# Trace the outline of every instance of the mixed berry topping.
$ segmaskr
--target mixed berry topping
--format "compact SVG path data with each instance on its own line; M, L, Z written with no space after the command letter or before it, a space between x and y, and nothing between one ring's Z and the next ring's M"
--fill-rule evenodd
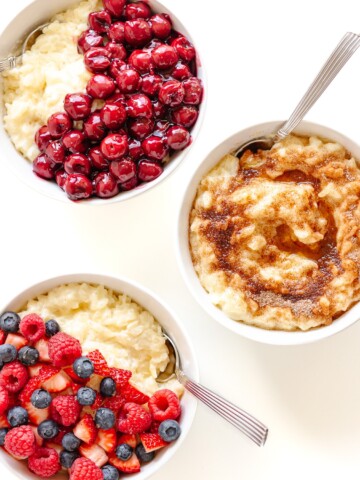
M153 181L162 174L164 167L175 152L186 148L191 142L190 132L198 117L203 91L201 80L196 77L196 51L188 39L173 29L170 17L166 14L154 13L146 2L130 3L124 0L103 0L104 10L89 13L88 23L89 28L78 37L78 51L84 55L85 68L93 74L86 87L86 92L74 92L67 94L64 100L64 112L54 112L34 136L40 153L33 163L33 172L43 179L55 181L71 200L80 200L92 197L108 198L135 188L141 183Z
M26 460L29 470L42 478L50 478L62 470L68 472L70 480L118 480L122 473L135 473L140 471L141 465L152 460L156 451L167 446L179 437L181 430L178 422L181 412L180 402L176 394L167 389L159 390L151 397L138 390L129 381L132 375L130 371L109 366L100 351L96 350L84 355L79 341L60 331L59 324L53 319L44 322L40 316L35 314L26 315L21 319L15 312L6 312L0 316L0 446L17 460Z

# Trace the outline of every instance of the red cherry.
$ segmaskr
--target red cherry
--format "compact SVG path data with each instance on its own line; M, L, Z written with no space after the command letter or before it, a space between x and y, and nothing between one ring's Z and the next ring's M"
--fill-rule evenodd
M181 150L188 146L190 142L191 138L189 131L185 128L181 126L176 125L169 128L166 133L166 139L168 146L174 150Z
M147 95L152 97L158 94L159 91L163 81L161 76L154 74L150 74L142 77L142 84L141 88L143 92Z
M65 148L61 142L57 140L53 141L50 141L45 150L45 154L55 163L61 163L64 161L65 155Z
M102 74L95 74L89 79L86 89L87 93L94 98L103 99L107 98L114 92L116 87L113 79L106 75Z
M127 56L127 52L123 44L113 42L109 42L105 47L109 53L111 59L114 59L125 60Z
M136 165L134 161L130 159L123 159L123 160L111 162L110 166L110 170L111 174L115 176L119 180L120 184L126 182L132 178L136 175Z
M150 18L150 23L152 31L154 36L161 39L165 39L166 38L170 35L172 26L170 20L168 16L164 14L156 14Z
M114 160L118 159L122 157L127 153L128 149L128 139L126 135L117 134L113 133L114 134L110 134L102 140L100 147L101 152L104 156L106 158L110 160Z
M167 45L160 45L152 51L152 57L155 64L159 69L167 69L173 67L177 62L179 58L177 53L175 49L171 46Z
M35 135L35 142L41 152L44 152L47 146L52 139L51 135L47 126L48 125L43 125L43 126L39 128Z
M65 111L69 114L72 119L77 120L81 120L87 117L91 113L91 108L92 100L90 96L83 93L73 93L71 94L66 94L64 102L64 107Z
M133 19L141 18L146 19L150 17L151 13L151 11L149 7L146 3L139 1L141 2L131 3L126 5L124 11L124 15L128 20Z
M115 80L119 74L124 68L124 67L128 65L123 61L119 59L115 58L114 60L113 58L109 71L110 74Z
M188 65L185 64L181 62L178 62L175 66L171 72L171 76L176 79L181 81L186 79L192 76L192 74L188 66Z
M138 178L144 182L148 182L153 180L160 176L163 171L163 167L161 165L154 161L147 160L145 159L146 160L141 160L138 165Z
M136 70L132 69L124 69L126 70L121 70L116 78L116 82L119 88L121 93L132 93L137 91L140 89L142 80L139 74Z
M126 100L125 95L119 92L115 92L115 93L108 98L107 97L106 103L115 104L121 104L125 106L126 106Z
M89 198L92 194L93 189L92 184L89 178L82 174L77 173L75 174L69 174L66 179L64 183L64 190L67 194L70 199L75 201L78 200Z
M146 95L140 94L135 94L130 97L127 101L127 110L128 116L133 118L136 117L142 117L151 118L153 115L153 111L152 104L150 100Z
M85 53L84 58L85 65L88 70L93 73L97 73L105 71L109 67L111 63L110 58L110 52L106 48L100 47L95 47L90 49Z
M183 102L186 104L197 105L201 103L203 90L201 80L195 77L192 77L183 81L183 85L185 93Z
M125 121L127 116L125 107L121 104L112 104L108 103L100 110L100 117L102 121L109 129L114 130L119 128Z
M85 121L83 126L85 135L92 141L98 141L104 138L106 134L107 129L104 123L101 118L100 113L97 111L90 115L86 121Z
M135 161L139 159L143 156L144 156L144 152L142 148L140 140L132 139L133 138L129 139L129 156Z
M198 110L193 106L180 106L175 108L172 112L171 116L173 121L178 124L184 126L188 128L192 126L196 122L198 115Z
M158 39L154 38L144 47L144 50L149 52L150 54L156 48L164 44L163 43L163 42Z
M167 114L168 109L163 103L158 100L157 100L153 102L153 110L155 118L164 118Z
M180 58L181 58L187 62L189 62L194 59L196 52L194 46L190 43L188 39L182 36L181 36L171 41L171 46L175 48L176 51Z
M169 151L168 145L165 142L163 138L153 135L145 139L142 143L142 147L144 151L146 156L153 160L157 160L161 161L165 158Z
M110 27L108 33L109 38L114 42L120 43L124 42L125 38L124 31L124 22L118 21L119 22L114 22Z
M118 183L114 177L108 172L99 172L95 177L93 182L95 187L95 193L97 197L104 198L110 198L118 194L120 190Z
M159 94L159 99L163 104L171 106L177 106L181 104L183 100L184 96L184 88L181 82L177 80L170 80L164 83L163 83L160 89Z
M128 62L132 67L142 74L149 72L152 66L152 59L151 54L143 50L134 50L129 57Z
M56 165L48 156L44 154L40 154L40 155L36 157L33 163L33 167L32 167L35 174L42 178L47 180L52 179L55 177Z
M154 123L153 119L144 117L140 117L129 120L128 124L128 128L131 135L137 139L143 139L152 133L154 129Z
M122 14L124 7L126 3L126 0L103 0L104 7L115 17L120 17Z
M128 44L132 46L140 46L144 45L149 42L152 36L152 32L149 24L146 20L140 19L136 19L134 20L126 21L124 28L125 39Z
M90 160L93 167L98 170L107 170L109 165L109 160L106 159L101 152L100 148L98 146L91 148L88 152L88 156Z
M66 173L71 174L76 173L80 173L85 175L89 175L91 171L91 165L90 161L87 156L81 154L72 154L66 157L64 163L64 169Z
M61 169L56 172L55 177L56 182L61 189L64 189L64 185L67 177L69 175L62 169Z
M137 175L131 179L121 184L121 190L126 191L128 191L133 189L139 184Z
M78 40L78 49L79 53L83 53L83 54L90 49L94 47L98 47L103 45L103 37L96 33L95 31L91 30L85 30L80 36Z
M62 141L63 144L66 149L73 153L84 153L88 147L88 143L84 132L77 130L70 130L63 136Z
M72 122L68 114L63 112L59 112L52 114L49 118L47 122L48 129L50 133L53 138L61 138L64 134L66 132L72 127Z
M108 30L111 24L111 17L109 13L104 10L100 10L102 11L93 12L89 14L88 18L88 22L90 26L91 29L98 33L106 33Z

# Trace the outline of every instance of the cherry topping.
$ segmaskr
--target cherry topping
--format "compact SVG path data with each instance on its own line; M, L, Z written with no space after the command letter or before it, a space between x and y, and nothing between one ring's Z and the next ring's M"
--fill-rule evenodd
M113 59L110 67L109 70L110 75L115 79L124 68L125 66L126 68L126 63L123 61L119 59Z
M91 113L91 108L92 100L90 96L83 93L73 93L65 95L64 106L65 111L69 114L72 119L77 120L81 120L87 117Z
M114 196L118 194L120 190L118 183L114 177L108 172L100 172L95 176L94 180L95 192L98 197L103 198L109 198Z
M86 30L79 36L78 43L78 49L79 53L84 53L90 49L94 47L98 47L103 45L103 37L92 30Z
M200 79L195 77L191 77L183 82L184 92L185 90L184 100L183 100L185 104L196 105L200 104L202 99L202 90L203 92L202 85Z
M130 159L123 159L123 160L111 162L110 167L110 172L118 179L120 183L126 182L132 178L136 175L136 165L134 161Z
M48 156L44 154L40 154L40 155L36 157L33 163L33 167L32 167L35 174L42 178L47 179L53 179L55 176L56 165Z
M152 59L151 54L143 50L134 50L129 57L128 62L132 67L142 74L145 73L149 72L152 66Z
M142 86L141 88L143 92L147 95L152 97L156 95L159 91L162 84L162 78L160 75L154 74L150 74L142 77Z
M195 107L191 106L180 106L175 108L172 112L172 118L174 122L175 123L179 124L188 128L192 126L196 121L198 116L198 111Z
M105 47L108 51L111 59L114 59L125 60L127 56L127 52L123 44L113 42L109 42Z
M134 139L130 139L129 142L129 156L136 161L137 160L144 156L144 152L142 148L141 143L139 140Z
M159 164L157 162L144 159L139 162L138 167L138 178L144 182L148 182L153 180L160 176L163 171L163 167Z
M112 104L108 103L100 110L100 117L102 121L109 129L114 130L119 128L125 121L127 116L125 107L121 104Z
M96 111L96 112L92 113L84 123L83 127L86 135L90 140L94 141L103 139L105 137L107 130L105 125L100 116L100 112Z
M176 125L169 128L166 133L166 139L168 146L174 150L181 150L188 146L190 142L191 137L189 131L185 128L181 126Z
M134 93L140 89L142 80L139 74L136 70L132 69L124 69L126 70L121 70L116 78L116 82L119 88L122 93Z
M168 109L163 103L158 100L157 100L153 102L153 108L154 116L157 118L163 118L166 116Z
M98 147L93 147L88 151L88 155L91 162L94 168L98 170L107 170L109 165L109 160L106 159L101 152L100 148Z
M41 152L44 152L47 146L52 139L51 135L47 126L48 125L43 125L43 126L39 128L35 135L35 142Z
M97 73L105 71L109 67L111 62L110 59L110 52L106 48L100 47L95 47L90 49L85 53L84 58L85 65L90 72Z
M183 80L192 76L192 74L187 64L181 63L183 62L178 62L175 66L171 72L172 77L173 77L178 80Z
M89 175L91 171L91 165L90 161L86 155L80 154L70 154L72 155L67 156L64 162L64 168L66 173L70 174L77 173L81 173L85 175Z
M60 188L64 189L64 187L65 181L68 175L64 170L65 169L61 169L56 172L55 177L56 182Z
M53 138L61 138L64 134L66 132L72 127L72 122L68 114L63 112L59 112L52 114L49 118L47 124L50 133Z
M50 141L45 150L46 155L55 163L61 163L64 161L65 155L65 148L61 142L57 140L53 141Z
M187 38L181 36L171 41L171 46L175 48L176 51L180 57L181 58L186 61L189 62L194 59L196 53L195 50L194 46L189 42Z
M97 74L92 76L88 82L86 89L87 93L94 98L100 99L104 99L110 96L115 90L115 84L112 78L106 75L102 74Z
M89 178L84 175L79 173L69 174L66 179L64 183L64 189L68 196L72 200L79 200L89 198L92 194L93 189L92 184Z
M152 135L145 139L142 143L142 147L144 151L146 156L153 160L157 160L161 161L165 158L169 151L168 145L165 143L164 139L158 136Z
M125 39L124 28L124 22L119 21L111 24L110 29L109 27L108 35L111 40L118 43L122 43Z
M152 57L154 62L159 69L167 69L173 67L177 62L179 58L177 53L175 49L171 46L167 45L160 45L152 51Z
M137 175L135 176L126 182L125 182L121 184L121 189L125 191L128 191L133 189L139 184L138 179Z
M146 95L142 94L135 94L130 97L127 101L127 112L129 117L142 117L151 118L153 115L153 111L152 104L150 100Z
M110 134L102 140L100 147L101 152L106 158L110 160L114 160L118 159L122 157L127 153L128 149L128 139L126 135L118 134L114 133Z
M140 2L132 3L127 4L124 10L124 15L128 20L132 19L141 18L146 19L150 17L151 13L149 6L145 3L141 1Z
M100 10L102 11L93 12L89 14L88 19L89 24L92 30L98 33L106 33L109 28L111 24L111 18L110 14L106 11L104 10Z
M62 141L63 144L66 149L73 153L82 153L86 151L88 147L88 143L85 135L82 131L76 130L70 130L63 136Z
M124 7L126 3L126 0L103 0L104 7L114 16L119 18L122 14Z
M115 93L108 98L107 97L106 103L117 104L121 104L125 106L126 106L126 102L125 95L119 92L115 92Z
M181 104L183 100L184 96L184 88L181 82L177 80L170 80L162 84L159 93L159 100L163 103L170 106L177 106Z
M137 139L143 139L152 133L154 129L154 120L150 118L143 117L140 117L129 120L128 128L131 135Z
M150 19L150 23L152 31L154 36L161 39L165 39L166 38L170 35L171 31L171 23L169 19L166 15L162 14L154 14Z
M140 19L133 20L127 21L126 20L124 28L125 39L127 43L132 46L139 46L144 45L149 42L152 36L152 32L149 24L146 20Z

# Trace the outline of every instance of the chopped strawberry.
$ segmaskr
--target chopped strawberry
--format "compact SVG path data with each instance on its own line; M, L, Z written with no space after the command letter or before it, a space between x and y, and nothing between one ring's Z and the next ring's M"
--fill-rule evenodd
M86 385L96 391L99 391L100 389L100 384L103 378L99 375L98 374L95 374L91 375L90 379L86 379L88 380L86 384Z
M6 414L2 414L1 416L0 414L0 428L9 428L10 426L10 425L7 419L7 415Z
M38 364L31 366L28 367L29 375L31 378L36 376L39 375L41 368L45 366L43 365L45 364L39 363Z
M134 452L133 454L128 461L124 461L120 460L115 454L112 454L109 458L109 463L114 466L119 470L125 473L135 473L140 471L140 463L138 458Z
M148 402L150 397L136 389L136 388L129 383L122 387L121 390L121 394L124 398L126 403L127 402L131 402L136 403L141 405L146 403Z
M72 391L74 395L76 395L79 389L82 388L82 385L80 385L73 383L71 386Z
M132 375L132 372L130 371L117 368L110 368L110 372L109 376L115 381L116 385L120 388L124 387L129 381Z
M7 336L5 343L8 344L10 344L16 347L17 351L18 350L29 343L30 342L21 335L17 334L9 333Z
M32 429L34 434L37 446L41 447L43 445L44 441L42 437L41 438L38 432L37 426L35 426L31 425L31 429Z
M68 376L75 382L83 385L87 383L88 379L79 377L74 371L72 366L67 366L63 368L63 369Z
M39 375L36 376L30 379L20 394L19 399L22 405L23 404L29 401L33 392L37 389L40 388L43 383L50 378L56 375L60 370L59 368L45 365L47 366L42 367L40 371Z
M94 366L94 373L100 375L104 377L109 376L110 372L110 370L105 359L99 350L95 350L95 351L90 352L86 355L92 362Z
M29 418L30 423L31 423L38 426L41 422L50 418L50 408L39 409L33 406L31 402L30 401L23 404L23 407L27 410Z
M35 345L35 347L39 352L39 358L41 362L50 362L48 340L44 339L40 339Z
M59 373L42 383L42 387L46 390L52 393L61 392L70 387L72 382L66 373L62 371L59 372Z
M90 414L85 414L84 416L76 426L73 431L76 437L83 441L87 444L91 445L95 442L97 435L97 430L93 419Z
M114 429L111 429L107 430L99 430L96 441L96 445L97 444L105 450L105 452L110 453L114 451L116 444L117 439L116 436L116 430Z
M125 443L129 445L133 448L135 449L137 442L136 435L134 434L121 434L118 440L118 445Z
M104 449L97 445L98 444L94 444L90 446L88 445L81 445L79 449L80 453L82 456L87 458L94 462L98 467L102 467L104 465L108 462L108 457L105 452Z
M115 414L123 407L125 403L125 399L123 398L121 394L116 394L115 396L111 397L105 399L104 404L103 406L112 410Z
M62 446L57 444L53 442L45 442L45 447L53 449L60 455L60 454L63 449L63 447Z
M2 330L0 330L0 345L4 344L7 336L5 332Z
M168 445L168 442L165 442L158 433L143 433L141 434L140 435L140 439L147 453L157 450Z

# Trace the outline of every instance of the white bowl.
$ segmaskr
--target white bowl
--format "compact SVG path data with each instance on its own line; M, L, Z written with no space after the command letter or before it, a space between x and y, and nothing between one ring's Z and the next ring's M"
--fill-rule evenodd
M49 20L53 15L66 9L80 2L80 0L35 0L19 13L0 35L0 58L6 58L13 49L15 45L37 26ZM1 152L0 161L4 162L19 179L29 186L41 193L56 200L73 203L55 182L45 180L38 177L32 172L32 164L28 161L16 150L4 128L3 122L4 108L2 100L0 106L0 136ZM151 182L143 183L131 191L125 191L109 199L92 198L80 203L91 204L108 204L127 200L153 188L174 172L187 154L198 136L205 113L205 108L207 100L207 84L205 74L198 55L197 60L197 76L202 80L204 88L203 102L200 106L198 119L191 132L192 142L185 150L174 153L169 163L165 166L164 171L158 178ZM155 12L162 12L170 15L173 23L173 28L184 35L196 46L194 38L176 16L161 3L156 0L149 0L148 3ZM1 75L0 76L0 92L2 92Z
M103 285L117 292L126 294L150 312L168 332L174 340L180 351L184 371L195 380L199 380L198 366L194 351L189 338L180 321L172 311L154 294L145 288L134 282L126 279L99 274L71 274L48 279L31 286L12 299L8 301L0 308L0 312L8 310L18 311L23 308L27 301L60 285L72 282L83 282ZM196 399L186 391L181 399L182 411L180 426L181 425L182 432L178 440L166 448L158 452L154 460L148 464L142 465L141 472L127 476L129 479L146 480L168 462L184 441L189 431L195 415L197 404ZM25 463L14 459L0 448L0 462L19 478L23 480L38 479L38 476L31 474ZM61 473L53 478L60 480L65 478Z
M324 326L306 332L300 331L287 332L285 331L267 330L245 324L231 319L218 308L211 303L209 295L202 286L194 269L189 248L188 230L189 224L189 216L199 183L205 174L219 162L224 155L234 150L243 143L253 138L275 132L283 122L277 121L272 121L247 128L230 136L208 154L190 178L181 200L179 211L176 236L177 248L176 247L178 261L183 277L191 293L207 313L214 319L233 332L253 340L272 345L295 345L309 343L335 334L356 322L360 317L360 303L358 303L328 326ZM306 122L302 122L294 132L303 135L315 135L333 140L341 144L352 153L354 157L360 159L360 146L342 134L322 125Z

